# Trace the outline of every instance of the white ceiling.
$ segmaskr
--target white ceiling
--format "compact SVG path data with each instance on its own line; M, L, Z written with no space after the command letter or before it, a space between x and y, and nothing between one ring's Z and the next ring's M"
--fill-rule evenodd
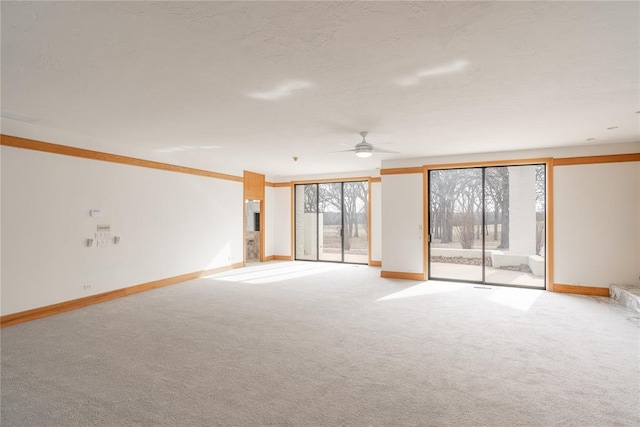
M78 137L53 142L126 154L135 152L148 158L224 172L246 169L277 176L369 170L379 167L381 159L416 157L565 146L640 141L640 47L639 2L229 2L1 2L2 132L65 134ZM370 131L369 141L380 148L402 152L361 159L350 153L329 153L356 145L361 131Z

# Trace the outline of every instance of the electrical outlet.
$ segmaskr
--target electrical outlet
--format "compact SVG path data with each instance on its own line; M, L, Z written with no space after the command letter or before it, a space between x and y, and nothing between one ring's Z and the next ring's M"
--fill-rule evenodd
M90 284L85 284L84 286L83 284L83 289L86 290L88 290L92 288L92 285Z

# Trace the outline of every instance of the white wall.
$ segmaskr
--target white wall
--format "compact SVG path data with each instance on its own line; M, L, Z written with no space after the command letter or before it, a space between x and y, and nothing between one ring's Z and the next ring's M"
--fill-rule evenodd
M0 313L1 315L2 299L2 275L3 277L2 268L2 243L1 245L2 239L2 168L0 167ZM2 165L2 154L4 150L0 149L0 166Z
M274 196L275 188L267 186L265 187L264 214L264 222L265 228L264 232L265 240L264 244L265 256L271 256L275 254L275 232L274 228L275 214L275 194Z
M1 311L3 315L174 276L243 262L243 183L51 154L2 146L2 298ZM110 224L113 235L121 236L121 244L86 248L86 238L93 237L98 224ZM95 219L88 214L91 208L102 208L103 216Z
M370 258L374 261L381 261L382 257L382 184L379 182L372 182L370 198L371 202L371 228L370 232L371 250Z
M565 166L554 167L554 237L555 283L607 287L612 284L639 283L640 267L640 226L638 222L640 215L640 162Z
M291 191L290 187L274 187L274 219L273 223L274 243L274 255L288 256L292 256L291 241Z
M383 271L389 271L413 273L423 273L423 233L422 229L423 223L423 173L411 174L385 175L382 178L382 266Z

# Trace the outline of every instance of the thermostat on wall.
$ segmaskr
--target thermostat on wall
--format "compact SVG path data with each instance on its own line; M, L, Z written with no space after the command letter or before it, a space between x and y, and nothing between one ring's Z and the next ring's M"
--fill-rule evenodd
M102 215L102 210L100 209L91 209L90 211L90 215L93 217L101 217Z

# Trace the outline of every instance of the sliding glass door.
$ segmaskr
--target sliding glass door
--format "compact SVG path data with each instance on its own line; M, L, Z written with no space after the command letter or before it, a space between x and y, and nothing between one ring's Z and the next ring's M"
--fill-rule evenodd
M368 264L368 184L366 180L355 182L342 182L303 184L295 186L295 246L296 260L306 260L357 263Z
M520 165L511 166L434 170L429 171L429 277L433 279L443 279L528 287L545 288L545 165Z
M319 247L318 260L323 261L330 261L343 262L343 204L342 183L323 183L318 185L319 191L318 210L318 221L320 229L318 231Z

